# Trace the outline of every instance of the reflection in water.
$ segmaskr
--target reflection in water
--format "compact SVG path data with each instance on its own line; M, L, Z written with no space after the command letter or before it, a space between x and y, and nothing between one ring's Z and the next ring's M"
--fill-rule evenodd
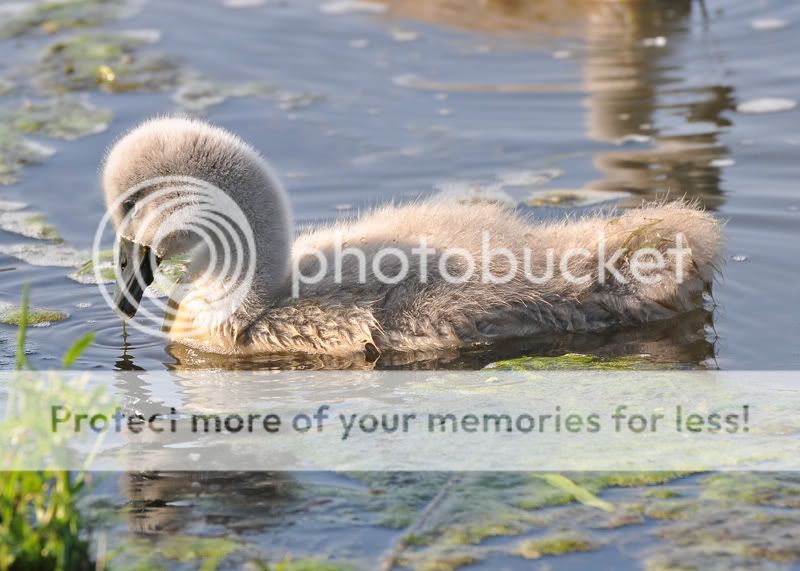
M425 2L387 0L391 15L465 29L506 34L529 43L543 43L556 37L577 37L584 44L583 87L587 94L587 138L624 146L618 150L598 152L593 159L595 166L605 177L588 185L592 188L606 190L624 190L635 195L625 206L638 206L641 198L672 197L698 198L707 208L717 208L722 200L720 188L720 160L730 152L718 142L719 130L731 124L721 113L734 109L733 88L728 85L686 86L688 71L675 65L675 55L690 30L690 20L695 3L691 0L585 0L536 2L524 0L432 0ZM525 84L514 82L494 90L498 93L523 91ZM546 86L530 84L528 91L546 92ZM472 90L493 92L487 85ZM563 86L551 85L552 90L567 89ZM445 85L437 85L436 89L447 90ZM699 57L710 59L707 53Z
M285 523L287 504L292 500L295 484L287 474L269 473L174 472L144 473L129 472L120 475L119 490L129 500L128 525L130 531L145 535L188 532L190 527L208 533L219 527L227 530L239 532Z
M593 163L606 177L589 185L593 188L607 190L623 190L649 198L664 196L667 191L672 198L683 196L700 199L706 207L715 208L721 203L719 159L728 154L728 149L718 143L719 130L731 123L720 115L734 107L731 86L711 85L687 88L684 83L687 72L671 63L689 29L692 1L683 0L651 4L639 3L608 3L605 10L596 10L587 20L584 77L587 92L587 134L591 139L619 144L635 138L651 138L655 148L623 149L598 153ZM638 200L628 202L637 206Z

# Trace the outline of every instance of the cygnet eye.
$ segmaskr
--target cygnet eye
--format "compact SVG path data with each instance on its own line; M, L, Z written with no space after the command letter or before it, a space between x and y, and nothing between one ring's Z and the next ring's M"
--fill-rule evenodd
M119 262L122 269L126 268L128 263L126 254L124 252L120 252Z
M128 199L130 200L125 200L122 204L123 213L126 215L130 213L134 208L136 203L133 199Z

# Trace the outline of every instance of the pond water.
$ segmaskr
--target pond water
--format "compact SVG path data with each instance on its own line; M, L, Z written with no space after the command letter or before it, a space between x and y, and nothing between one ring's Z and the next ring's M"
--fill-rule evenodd
M76 96L114 114L105 131L65 142L36 132L29 138L57 151L37 165L22 165L17 181L0 188L0 200L26 203L54 226L66 245L88 251L104 209L96 171L106 148L119 135L146 117L198 106L196 76L226 86L248 86L250 97L232 97L199 112L240 135L268 157L287 187L298 227L350 216L375 205L504 182L503 190L534 217L549 218L590 210L592 206L570 206L575 193L627 208L646 200L688 197L726 220L726 263L713 290L714 307L665 326L596 335L524 340L480 351L471 350L422 367L479 368L499 357L575 352L602 355L647 354L678 366L732 369L797 369L800 365L797 240L800 236L800 195L796 186L800 148L800 69L798 64L800 4L791 1L527 2L514 0L338 2L303 0L254 2L161 0L148 2L128 16L103 18L96 28L118 37L123 30L158 30L158 42L137 48L135 59L161 53L168 63L162 84L114 93L96 89L93 81ZM231 477L196 475L109 478L102 486L111 496L135 498L124 528L143 533L236 533L262 548L367 560L384 552L397 538L399 530L372 525L377 503L348 504L340 497L394 485L329 475L295 477L252 474ZM32 305L68 312L68 319L29 331L28 358L35 367L55 366L73 339L96 330L97 342L78 361L79 368L160 370L195 366L274 367L277 363L222 363L169 347L163 340L122 326L94 286L67 278L74 268L52 267L36 254L27 261L0 254L0 301L18 304L24 284L30 284ZM47 45L77 32L46 22L0 43L3 108L12 109L43 98L40 59ZM635 568L646 528L627 534L617 529L619 547L565 559L564 568L579 568L587 562L616 569L623 560ZM290 521L316 507L315 489L337 489L300 534ZM15 326L1 325L0 364L12 365ZM0 246L5 253L20 245L52 245L2 230ZM441 487L436 475L395 485ZM498 554L496 564L518 569L528 563ZM20 14L19 3L0 2L1 14ZM696 492L697 482L691 479L680 485ZM10 149L0 132L0 154Z

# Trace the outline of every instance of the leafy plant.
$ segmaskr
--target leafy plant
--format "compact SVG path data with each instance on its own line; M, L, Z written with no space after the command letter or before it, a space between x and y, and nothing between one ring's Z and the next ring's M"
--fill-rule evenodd
M6 415L0 423L0 437L5 444L0 445L0 460L5 471L0 478L0 568L33 570L92 569L89 553L89 541L85 523L78 509L78 502L87 489L86 471L74 473L60 469L33 471L19 469L41 462L45 466L48 459L64 459L69 450L64 439L52 434L41 421L41 403L62 401L83 406L95 406L102 401L102 391L86 391L86 378L66 381L56 372L32 376L24 351L28 317L28 291L26 287L22 298L17 343L16 373L9 391ZM90 333L77 340L64 356L64 367L70 366L92 342L94 335Z

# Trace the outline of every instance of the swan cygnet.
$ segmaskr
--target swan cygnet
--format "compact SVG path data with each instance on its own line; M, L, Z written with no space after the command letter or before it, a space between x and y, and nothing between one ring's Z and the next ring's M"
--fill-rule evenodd
M130 189L154 178L168 176L194 177L217 186L239 206L253 232L256 261L251 284L223 319L215 319L203 302L202 284L191 281L208 267L208 258L184 232L168 233L158 242L156 261L179 254L190 255L183 297L172 296L165 327L173 341L207 352L236 355L300 353L375 358L384 350L426 355L506 338L557 333L591 332L617 326L633 326L669 318L698 307L720 261L722 237L720 223L710 215L682 202L648 205L609 216L593 215L564 221L536 223L510 209L495 204L463 204L439 199L379 208L359 217L294 235L286 194L266 163L253 148L228 131L195 119L159 118L142 123L117 141L106 156L101 180L109 207ZM118 311L132 318L155 269L144 261L139 269L145 284L133 285L121 254L119 290L128 291L128 302L118 295ZM403 280L391 283L376 276L374 258L383 250L405 253L410 264ZM635 252L644 247L661 254L666 262L645 280L632 278ZM517 271L509 273L511 261L498 255L487 261L491 273L508 279L485 280L482 271L486 236L491 248L507 248L519 262ZM135 229L120 237L121 251L150 251L152 230ZM339 269L332 263L322 272L320 258L307 255L309 249L320 250L332 261L336 249L358 248L366 256L365 273L358 255L342 255ZM395 276L404 268L396 255L383 255L377 268L382 276ZM110 214L118 228L125 213L138 208L143 196L135 194ZM164 222L169 218L170 202L142 207L151 219ZM547 276L547 253L554 256L555 274L548 279L529 279L522 270L526 256L531 276ZM669 254L679 235L690 253L680 260ZM615 275L596 261L618 250L624 252L614 261ZM319 279L296 282L294 269ZM414 253L424 237L429 254ZM478 268L470 275L466 255L471 256ZM579 252L560 265L567 250Z

